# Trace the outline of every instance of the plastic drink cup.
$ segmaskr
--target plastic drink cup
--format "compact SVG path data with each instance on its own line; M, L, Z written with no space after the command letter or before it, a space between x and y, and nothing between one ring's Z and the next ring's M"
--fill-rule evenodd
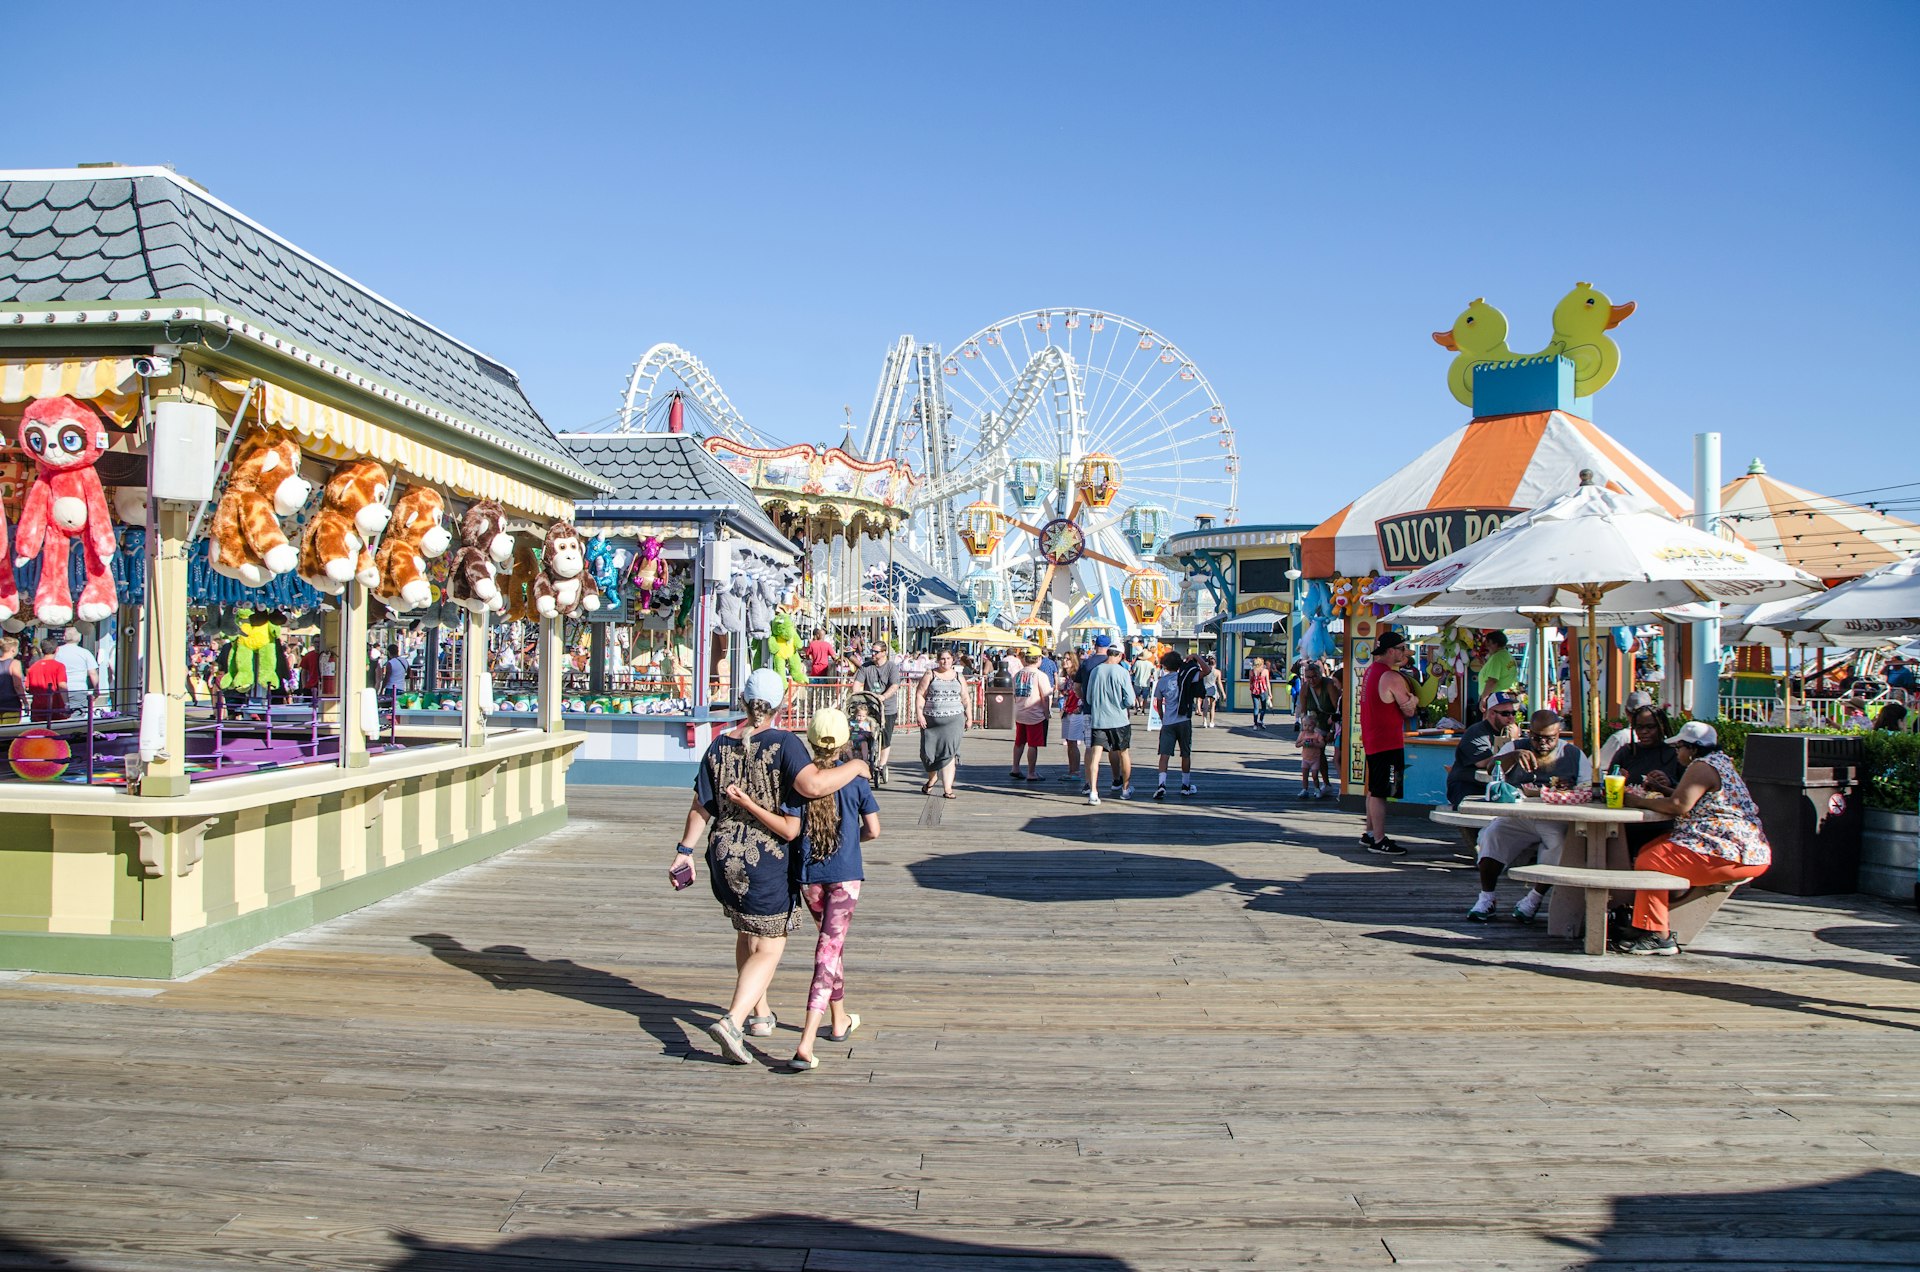
M1604 777L1605 806L1610 809L1619 809L1624 807L1624 797L1626 778L1621 774L1609 774Z

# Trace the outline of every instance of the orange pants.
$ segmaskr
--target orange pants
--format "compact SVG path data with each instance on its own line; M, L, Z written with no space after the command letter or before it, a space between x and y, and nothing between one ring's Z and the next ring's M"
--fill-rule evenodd
M1655 871L1680 876L1696 886L1729 882L1757 877L1768 868L1766 864L1742 865L1725 858L1703 854L1673 843L1669 837L1663 836L1648 845L1634 857L1634 869ZM1640 930L1663 934L1667 933L1670 893L1664 890L1636 891L1632 923Z

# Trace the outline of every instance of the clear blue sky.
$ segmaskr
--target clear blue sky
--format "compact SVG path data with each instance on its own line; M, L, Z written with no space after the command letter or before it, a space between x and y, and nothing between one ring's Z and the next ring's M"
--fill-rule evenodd
M1003 315L1050 304L1103 307L1158 327L1196 358L1230 409L1240 437L1244 520L1316 521L1462 421L1430 334L1480 294L1508 312L1516 350L1544 344L1551 305L1578 279L1641 307L1617 334L1624 369L1599 400L1598 422L1686 488L1693 431L1722 430L1730 472L1758 453L1778 476L1829 492L1920 480L1912 443L1920 198L1920 4L1193 5L1160 3L655 5L262 5L205 14L120 4L21 6L8 17L13 47L35 51L37 71L16 68L0 160L11 166L165 162L364 283L512 365L555 427L579 427L614 411L630 364L652 342L672 340L704 357L749 419L779 435L835 440L843 403L864 417L885 348L901 332L950 344Z

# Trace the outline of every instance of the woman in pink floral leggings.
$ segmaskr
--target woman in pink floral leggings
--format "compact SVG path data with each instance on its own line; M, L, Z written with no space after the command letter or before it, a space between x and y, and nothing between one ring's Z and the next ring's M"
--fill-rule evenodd
M824 1036L829 1043L844 1043L860 1023L860 1017L847 1011L844 999L844 943L861 890L864 873L860 844L876 839L881 831L877 804L867 779L856 778L833 794L808 802L803 816L804 838L798 854L802 895L819 928L814 971L807 998L804 1030L789 1065L795 1072L817 1068L814 1045L830 1015L833 1029ZM834 767L844 759L850 730L845 714L829 707L816 713L807 738L820 768Z

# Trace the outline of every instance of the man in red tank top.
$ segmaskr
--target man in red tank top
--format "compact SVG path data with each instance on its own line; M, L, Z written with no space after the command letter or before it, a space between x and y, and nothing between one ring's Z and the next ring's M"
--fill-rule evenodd
M1361 738L1366 770L1365 794L1366 828L1360 836L1361 847L1390 856L1403 856L1407 850L1386 836L1387 800L1401 794L1405 768L1405 725L1417 713L1417 702L1406 678L1399 673L1411 656L1402 633L1389 630L1381 634L1375 644L1361 690Z

